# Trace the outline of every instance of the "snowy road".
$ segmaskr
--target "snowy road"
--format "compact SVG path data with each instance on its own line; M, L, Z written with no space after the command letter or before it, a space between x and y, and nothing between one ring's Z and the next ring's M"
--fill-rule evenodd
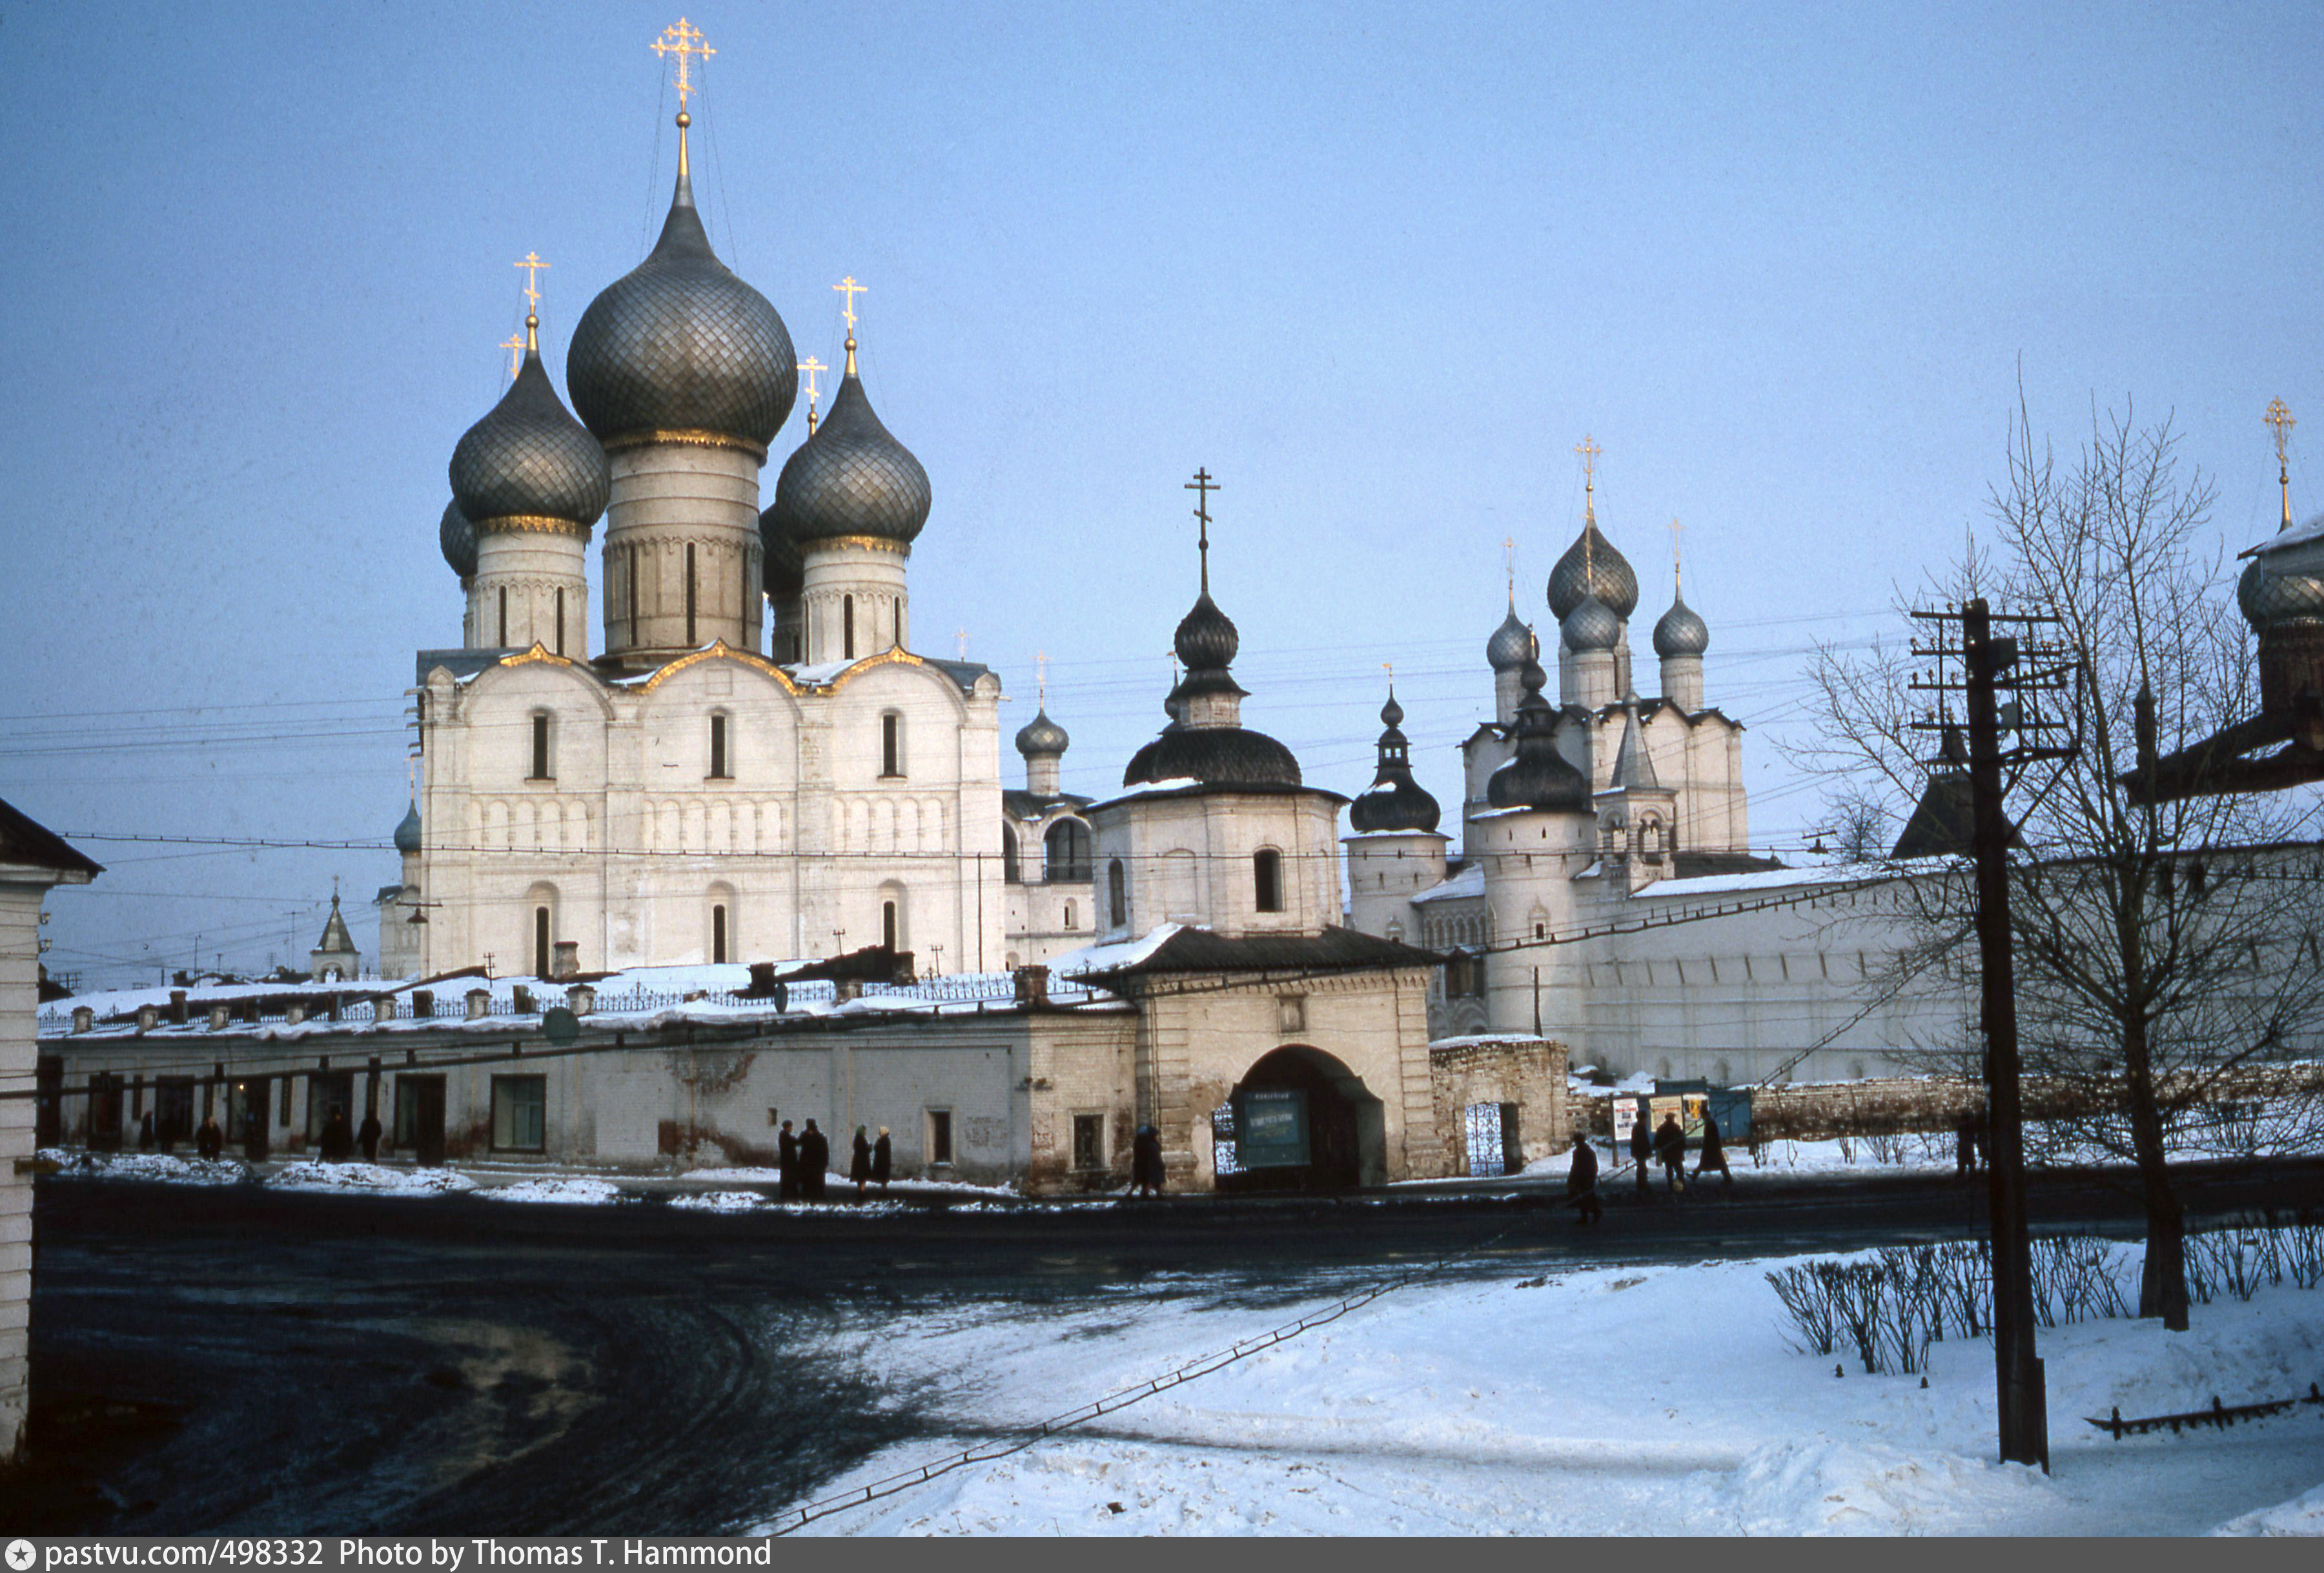
M1451 1281L1506 1283L1517 1271L1783 1254L1973 1232L1975 1198L1941 1181L1752 1188L1682 1209L1617 1197L1603 1231L1576 1232L1560 1210L1480 1200L1231 1206L1193 1200L1145 1210L721 1216L641 1200L600 1207L512 1207L459 1196L418 1200L86 1182L43 1182L32 1349L39 1392L153 1421L140 1440L82 1448L78 1494L53 1495L87 1527L136 1532L392 1529L410 1532L733 1531L761 1522L882 1452L960 1435L959 1363L992 1358L991 1329L1065 1342L1109 1369L1400 1266L1480 1245ZM2273 1181L2219 1182L2198 1193L2197 1212L2324 1199L2324 1172L2310 1164ZM2058 1183L2037 1198L2043 1219L2127 1221L2127 1202L2104 1187ZM1358 1430L1286 1440L1301 1454L1393 1453ZM899 1338L927 1352L921 1364L895 1358Z

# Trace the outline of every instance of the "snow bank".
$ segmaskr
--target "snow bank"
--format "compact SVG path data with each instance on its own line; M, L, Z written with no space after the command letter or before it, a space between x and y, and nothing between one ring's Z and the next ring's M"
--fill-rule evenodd
M715 1191L673 1199L669 1205L682 1210L720 1213L734 1213L752 1210L761 1206L761 1199L756 1192L732 1191Z
M2211 1533L2218 1536L2324 1537L2324 1486L2320 1486L2293 1500L2235 1518L2217 1527Z
M55 1165L57 1173L78 1178L114 1178L204 1185L235 1184L254 1177L253 1170L238 1160L223 1158L213 1161L158 1154L97 1153L49 1147L37 1153L36 1161Z
M556 1176L525 1181L476 1191L481 1198L500 1201L577 1205L609 1205L624 1200L617 1186L602 1180L567 1176Z
M465 1175L444 1168L399 1168L363 1163L331 1164L309 1160L288 1164L265 1181L271 1188L297 1191L348 1191L410 1196L438 1196L474 1190L475 1182Z

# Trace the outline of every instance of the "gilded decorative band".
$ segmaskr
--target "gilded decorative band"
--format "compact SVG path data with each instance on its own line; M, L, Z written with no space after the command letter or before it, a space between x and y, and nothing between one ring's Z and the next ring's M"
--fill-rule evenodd
M803 556L818 548L844 548L852 547L890 553L906 557L910 555L910 544L880 537L851 535L820 538L797 543Z
M474 521L474 528L477 534L532 532L567 535L586 541L590 538L592 526L561 519L520 515L505 516Z
M723 434L706 431L652 429L619 435L604 442L602 446L608 454L639 447L666 445L724 449L744 453L763 466L769 455L764 446Z

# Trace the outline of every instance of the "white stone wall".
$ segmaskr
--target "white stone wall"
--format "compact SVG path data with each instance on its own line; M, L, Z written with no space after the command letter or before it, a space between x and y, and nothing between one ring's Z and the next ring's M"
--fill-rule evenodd
M1222 934L1313 932L1341 921L1336 800L1314 790L1263 794L1209 789L1182 794L1141 794L1095 806L1087 814L1097 833L1096 879L1102 936L1112 940L1148 931L1167 922L1210 927ZM1257 911L1254 857L1263 848L1279 851L1281 912ZM1126 923L1113 923L1109 883L1118 861L1129 886Z
M666 659L723 639L731 649L759 650L764 603L759 516L761 457L731 446L692 442L659 442L617 449L609 454L612 484L603 554L604 647L609 653L641 663ZM692 552L694 621L687 616L688 548Z
M478 570L469 583L467 628L470 648L523 649L537 643L551 653L580 660L588 659L590 609L586 573L586 537L559 530L493 529L478 533Z

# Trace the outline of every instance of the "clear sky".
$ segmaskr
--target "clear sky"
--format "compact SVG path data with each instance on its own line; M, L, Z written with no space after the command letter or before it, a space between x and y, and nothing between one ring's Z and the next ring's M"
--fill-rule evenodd
M1518 607L1547 630L1545 576L1580 525L1582 436L1598 439L1600 523L1640 572L1639 687L1654 688L1647 630L1670 597L1669 520L1683 520L1688 600L1711 623L1708 697L1744 722L1755 842L1796 847L1822 810L1775 746L1801 713L1807 648L1895 629L1888 603L1959 547L1999 472L2021 365L2035 424L2070 443L2098 403L2173 414L2220 492L2217 533L2230 554L2273 527L2276 473L2261 410L2279 395L2294 409L2294 509L2321 507L2300 438L2324 427L2319 168L2324 12L2314 5L2110 6L687 4L716 51L696 112L697 189L721 255L775 303L803 354L840 361L839 277L861 279L865 383L885 422L928 468L936 504L911 563L916 644L995 666L1010 687L1003 740L1032 714L1035 652L1047 651L1069 789L1103 794L1162 718L1170 634L1195 590L1189 474L1215 474L1213 588L1241 630L1246 722L1292 744L1311 782L1351 794L1369 784L1385 662L1393 661L1422 781L1457 815L1457 741L1491 711L1482 644L1503 613L1502 538L1516 538ZM435 543L452 445L500 394L526 251L544 255L544 352L560 388L570 329L594 294L642 258L669 201L676 105L650 45L678 3L529 5L0 5L1 401L13 680L0 731L0 794L59 831L375 841L378 851L284 852L84 842L110 872L53 900L51 969L127 982L190 961L304 959L337 873L364 952L404 788L412 651L459 642L460 593ZM763 479L805 437L802 399Z

